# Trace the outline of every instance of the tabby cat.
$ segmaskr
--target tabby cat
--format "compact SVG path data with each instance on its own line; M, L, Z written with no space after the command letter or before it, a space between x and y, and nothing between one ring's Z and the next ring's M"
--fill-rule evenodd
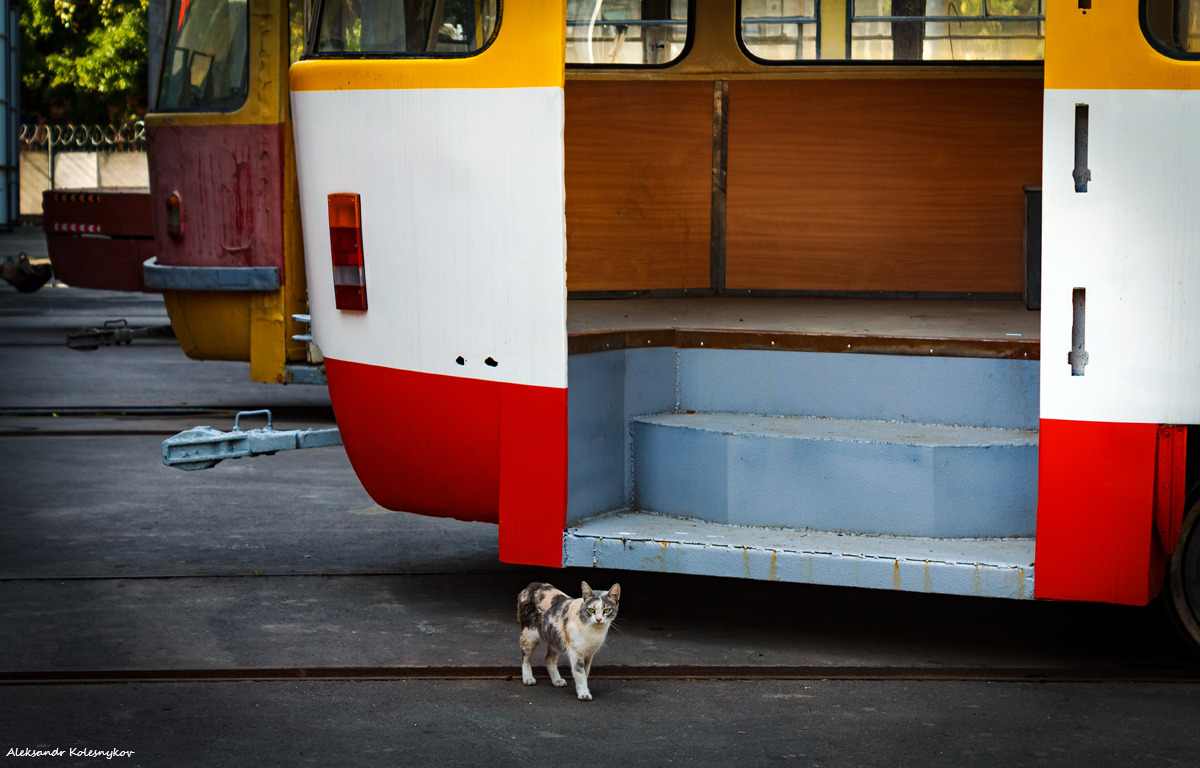
M582 597L573 599L550 584L534 582L521 591L518 600L518 617L521 627L520 646L523 654L522 680L525 685L536 685L531 666L532 655L540 640L548 645L545 662L553 686L565 686L566 682L559 674L557 663L559 654L565 653L570 661L578 699L584 701L593 700L587 682L593 658L603 644L612 621L616 618L620 596L620 585L615 583L608 591L593 591L586 582L582 582Z

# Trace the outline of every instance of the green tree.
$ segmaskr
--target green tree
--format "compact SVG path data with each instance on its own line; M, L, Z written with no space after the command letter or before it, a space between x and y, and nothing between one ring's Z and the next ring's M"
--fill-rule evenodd
M21 13L22 112L49 120L97 123L135 119L145 111L147 64L147 0L25 0Z

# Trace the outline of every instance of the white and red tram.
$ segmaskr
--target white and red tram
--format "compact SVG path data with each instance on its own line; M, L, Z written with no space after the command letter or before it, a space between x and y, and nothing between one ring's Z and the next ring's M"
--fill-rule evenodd
M741 0L326 0L315 9L305 56L289 70L310 311L347 453L366 489L385 508L498 523L501 559L515 563L648 569L935 592L1145 604L1163 589L1187 633L1200 642L1200 469L1192 426L1200 418L1200 61L1200 3L1195 0Z

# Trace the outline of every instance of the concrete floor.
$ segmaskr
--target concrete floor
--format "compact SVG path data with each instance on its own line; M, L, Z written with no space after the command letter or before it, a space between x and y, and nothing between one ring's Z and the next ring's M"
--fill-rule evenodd
M365 495L339 447L224 463L211 471L187 473L161 466L162 434L204 422L228 430L235 407L289 407L284 426L328 423L328 395L320 388L251 384L246 364L190 362L172 345L147 341L82 354L58 345L67 329L121 316L159 322L165 317L158 298L56 288L25 296L0 287L0 671L448 665L517 665L515 595L527 581L546 578L574 592L583 578L599 588L619 579L624 597L619 627L597 660L597 666L728 665L1099 668L1195 667L1155 606L1144 608L988 600L582 569L563 572L499 564L494 527L383 511ZM850 681L664 682L597 680L591 705L547 684L528 689L513 681L306 682L0 686L0 758L12 748L133 749L118 765L535 765L581 761L598 764L1006 765L1197 764L1200 684L1050 684ZM88 415L87 407L186 406L212 409L204 417ZM97 759L67 757L55 764L94 765Z

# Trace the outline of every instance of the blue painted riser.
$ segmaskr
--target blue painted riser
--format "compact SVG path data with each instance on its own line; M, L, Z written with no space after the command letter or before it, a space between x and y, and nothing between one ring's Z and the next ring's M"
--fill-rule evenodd
M1030 431L876 421L773 417L720 413L667 413L633 418L634 508L728 524L800 528L827 531L931 537L1009 537L1034 535L1036 506L1037 433Z
M1039 369L1037 361L747 350L642 348L573 355L569 359L569 523L605 512L638 507L746 524L815 526L831 530L901 531L946 536L1032 536L1035 504ZM976 446L970 432L961 433L964 444L913 445L877 437L827 442L796 436L739 435L736 427L708 430L684 424L688 411L882 422L901 422L989 428L1007 439ZM664 413L683 421L668 423L651 415Z

